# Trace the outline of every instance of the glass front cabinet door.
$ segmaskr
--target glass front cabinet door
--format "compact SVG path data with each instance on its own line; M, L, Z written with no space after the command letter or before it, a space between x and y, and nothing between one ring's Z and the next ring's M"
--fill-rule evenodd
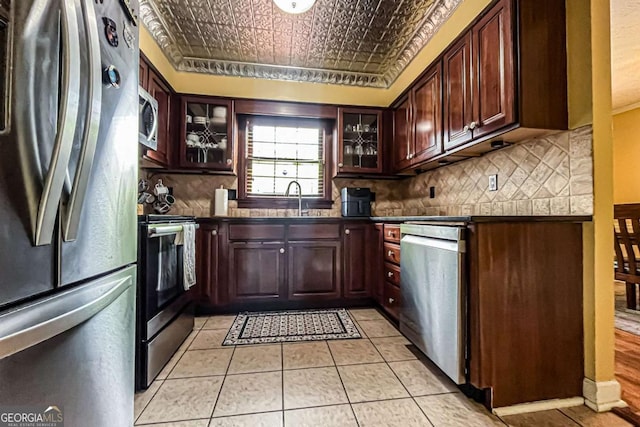
M217 100L209 98L191 97L182 97L182 118L183 122L180 145L180 163L182 167L227 171L233 171L232 100Z
M373 174L382 172L382 148L381 139L382 110L351 109L341 108L338 115L339 119L338 128L339 134L338 161L338 173L369 173Z

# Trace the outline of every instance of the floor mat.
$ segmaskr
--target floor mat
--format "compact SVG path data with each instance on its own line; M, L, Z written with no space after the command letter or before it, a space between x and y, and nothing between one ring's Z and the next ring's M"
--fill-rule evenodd
M362 338L346 309L324 309L322 310L305 310L262 312L245 312L238 314L223 343L224 346L285 342L293 342L342 339L353 339Z

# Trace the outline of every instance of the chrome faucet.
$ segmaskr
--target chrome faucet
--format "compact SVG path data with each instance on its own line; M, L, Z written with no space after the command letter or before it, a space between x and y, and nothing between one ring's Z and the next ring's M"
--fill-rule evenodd
M296 180L292 180L288 185L288 186L285 193L285 197L289 197L290 191L292 184L296 184L298 191L298 216L302 216L302 190L300 184Z

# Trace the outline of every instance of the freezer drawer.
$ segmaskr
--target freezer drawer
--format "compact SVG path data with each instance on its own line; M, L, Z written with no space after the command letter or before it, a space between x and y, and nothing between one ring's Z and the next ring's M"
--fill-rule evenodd
M65 427L92 426L96 427L129 426L133 425L135 291L136 267L130 267L101 279L0 315L0 376L2 383L0 390L0 403L4 406L39 406L44 408L55 405L62 410Z

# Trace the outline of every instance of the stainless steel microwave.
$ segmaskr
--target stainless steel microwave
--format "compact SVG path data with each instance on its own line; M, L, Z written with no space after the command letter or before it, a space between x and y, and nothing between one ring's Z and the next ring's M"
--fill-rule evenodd
M157 150L158 115L158 102L145 90L141 87L139 87L139 143L153 150Z

